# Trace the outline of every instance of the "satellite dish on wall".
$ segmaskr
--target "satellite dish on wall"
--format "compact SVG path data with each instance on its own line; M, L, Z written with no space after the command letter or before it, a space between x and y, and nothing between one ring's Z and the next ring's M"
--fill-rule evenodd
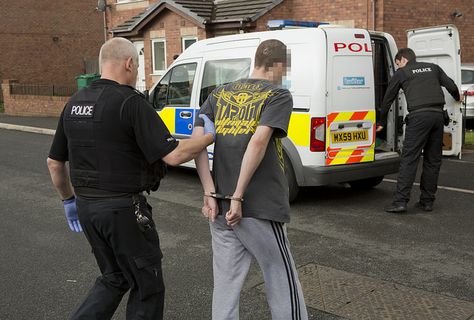
M99 11L103 12L105 11L107 7L106 0L98 0L97 9Z

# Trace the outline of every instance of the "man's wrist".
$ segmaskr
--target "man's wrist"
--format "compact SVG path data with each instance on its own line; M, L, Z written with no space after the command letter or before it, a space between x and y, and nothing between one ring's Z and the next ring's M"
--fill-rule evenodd
M69 201L75 199L75 195L74 194L72 195L71 196L61 200L64 201L62 202Z
M215 192L211 192L207 193L205 191L204 196L215 198L215 199L228 200L241 202L245 201L243 197L238 197L234 195L227 195L219 194Z

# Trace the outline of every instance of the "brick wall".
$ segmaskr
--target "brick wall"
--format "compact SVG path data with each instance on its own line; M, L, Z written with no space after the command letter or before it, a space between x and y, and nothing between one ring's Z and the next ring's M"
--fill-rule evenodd
M83 59L97 58L99 50L104 38L103 21L102 13L96 11L97 0L66 1L48 0L35 1L31 0L22 0L21 5L16 1L10 1L1 7L2 12L0 22L0 79L17 79L22 83L50 83L60 85L73 85L75 81L74 77L84 72L83 65Z
M201 40L206 38L205 30L191 20L184 17L169 10L164 10L153 23L151 23L143 35L145 52L145 64L146 82L148 88L159 79L159 76L153 75L152 66L153 68L151 40L157 38L166 38L167 67L171 65L173 61L173 57L182 53L182 36L194 36Z
M474 18L474 0L417 0L415 7L412 0L384 0L384 14L383 31L390 33L394 36L399 47L406 46L406 35L405 30L414 28L447 24L454 24L459 29L461 44L461 56L462 62L474 62L474 28L473 24ZM464 16L454 19L449 15L456 9L462 12Z
M201 40L207 38L206 31L202 28L193 20L184 15L165 9L151 22L146 26L141 34L133 37L126 37L131 41L144 41L145 65L145 71L146 87L150 88L161 76L153 73L152 50L152 39L157 39L166 38L166 44L167 66L171 65L174 56L182 53L182 36L194 36ZM127 10L123 9L124 4L112 4L108 10L110 10L108 17L109 29L113 28L134 16L145 10L144 3L151 5L157 1L140 1L136 3L130 3Z
M308 21L330 22L365 28L371 27L372 23L371 15L366 12L371 12L370 1L366 0L354 0L350 1L346 0L319 1L311 0L285 0L285 1L261 17L257 22L257 31L262 31L267 30L266 26L267 20L278 19L288 19Z
M37 95L10 95L10 83L18 81L14 80L3 80L2 85L2 89L4 100L4 109L6 114L20 116L32 116L49 117L51 116L58 117L60 114L69 97L35 96Z
M415 7L412 0L286 0L257 20L255 31L265 31L267 21L273 19L293 19L298 20L321 21L341 24L351 27L357 27L388 32L394 36L399 47L406 46L406 39L405 30L410 28L431 26L449 23L454 23L460 30L463 62L474 62L474 32L472 26L469 22L474 14L473 0L417 0ZM143 34L129 40L144 40L145 52L146 83L149 88L159 77L152 74L151 40L158 34L166 36L167 64L171 64L174 55L181 53L181 38L183 28L196 28L197 39L203 39L214 36L212 31L202 29L191 20L166 9L148 25ZM109 29L114 27L144 10L149 6L153 5L158 0L140 1L124 4L116 4L116 0L108 0L109 7L107 11L107 16ZM453 20L449 15L455 8L463 12L463 17ZM375 1L375 22L372 6Z
M413 0L377 0L375 10L375 30L387 32L393 35L399 47L406 46L406 29L449 24L454 24L459 29L461 44L461 58L463 62L474 62L474 29L473 25L474 9L474 0L416 0L416 7ZM286 0L260 18L257 22L256 32L267 30L266 26L267 20L278 19L287 19L330 22L374 30L372 7L373 0L335 0L331 1L299 0ZM454 19L449 15L455 10L459 10L463 13L462 17Z

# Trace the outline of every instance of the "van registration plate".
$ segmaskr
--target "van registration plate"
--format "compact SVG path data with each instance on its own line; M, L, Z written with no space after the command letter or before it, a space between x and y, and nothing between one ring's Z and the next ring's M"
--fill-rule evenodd
M343 143L352 142L367 141L369 136L368 131L369 130L360 130L356 131L336 132L330 134L331 135L332 143Z

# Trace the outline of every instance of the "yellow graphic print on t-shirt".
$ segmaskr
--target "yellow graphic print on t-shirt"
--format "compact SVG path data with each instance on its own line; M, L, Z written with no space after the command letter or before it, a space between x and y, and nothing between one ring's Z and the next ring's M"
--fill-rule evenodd
M226 91L224 88L215 95L217 111L215 120L216 134L220 134L224 136L230 134L235 136L251 134L255 133L260 117L266 99L272 95L272 91L253 91L252 89L259 90L259 85L251 84L239 84L238 87L233 85L232 89L238 89L235 91Z

